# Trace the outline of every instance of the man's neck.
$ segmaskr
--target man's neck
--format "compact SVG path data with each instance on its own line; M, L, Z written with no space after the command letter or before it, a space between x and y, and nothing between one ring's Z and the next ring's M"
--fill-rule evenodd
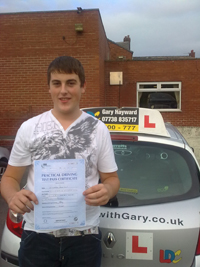
M62 115L61 113L57 114L57 112L53 109L52 108L52 113L54 117L58 120L64 129L65 130L76 120L81 116L82 112L79 108L79 111L78 109L76 113L68 114L63 113Z

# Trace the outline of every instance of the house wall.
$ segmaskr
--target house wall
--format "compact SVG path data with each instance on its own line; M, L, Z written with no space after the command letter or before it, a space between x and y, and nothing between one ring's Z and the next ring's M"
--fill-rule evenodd
M166 122L170 122L175 125L188 142L190 146L194 148L194 153L200 165L200 96L200 59L187 59L183 60L160 60L153 61L145 60L135 61L137 60L129 61L106 61L106 70L105 74L106 80L106 90L107 94L106 98L107 100L106 105L111 106L129 106L136 107L136 99L137 91L136 86L137 82L161 82L180 81L182 82L181 101L181 111L173 112L161 112L163 117ZM109 73L113 71L123 71L123 85L109 85Z
M110 60L119 60L119 57L122 57L126 59L130 59L131 61L133 53L133 52L127 50L122 47L121 47L115 43L109 40L108 41L108 42L110 50Z
M121 105L119 107L128 106L136 107L137 91L136 86L137 82L167 82L178 81L182 82L181 99L181 111L171 112L161 112L166 122L170 122L176 126L189 126L200 127L200 59L186 59L182 60L138 60L110 61L106 61L106 69L105 73L106 81L106 105L113 106ZM109 72L123 72L123 85L109 85Z
M94 85L100 86L99 87L99 94L98 94L95 96L94 94L93 103L90 105L94 107L94 99L99 99L99 106L104 106L105 104L106 99L105 82L105 60L108 60L110 56L110 52L107 38L105 32L104 27L102 27L103 23L102 25L101 17L99 15L99 80L95 81L94 79Z

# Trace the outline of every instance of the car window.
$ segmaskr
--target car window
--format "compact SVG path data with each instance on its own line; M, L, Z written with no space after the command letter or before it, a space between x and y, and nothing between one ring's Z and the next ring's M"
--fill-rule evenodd
M120 181L120 189L117 195L117 201L115 198L115 205L120 206L129 206L168 202L186 199L196 197L199 193L199 172L195 162L191 154L187 151L178 147L163 144L140 142L118 141L113 141L113 145L116 162L118 166L118 173Z

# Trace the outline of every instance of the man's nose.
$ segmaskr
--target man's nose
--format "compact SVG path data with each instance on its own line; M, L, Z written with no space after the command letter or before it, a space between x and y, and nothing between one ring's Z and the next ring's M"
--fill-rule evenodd
M67 93L68 92L68 88L66 84L62 84L61 87L61 93Z

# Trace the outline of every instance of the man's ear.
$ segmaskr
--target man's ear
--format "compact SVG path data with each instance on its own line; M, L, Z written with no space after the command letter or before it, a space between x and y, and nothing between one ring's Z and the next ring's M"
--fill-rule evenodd
M81 88L81 93L85 93L86 89L86 81L83 86Z

